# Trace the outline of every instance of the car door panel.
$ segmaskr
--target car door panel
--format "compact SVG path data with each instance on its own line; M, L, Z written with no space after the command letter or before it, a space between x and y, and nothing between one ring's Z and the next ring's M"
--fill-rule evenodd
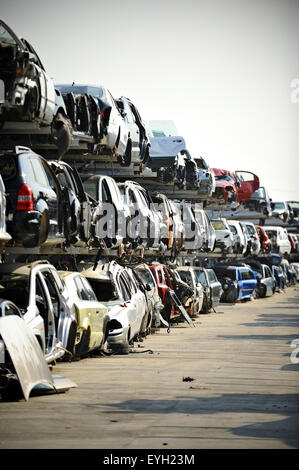
M239 183L240 181L240 186L237 191L237 201L245 201L249 200L254 192L255 191L259 188L259 184L260 184L258 176L253 173L245 171L234 171L237 176Z

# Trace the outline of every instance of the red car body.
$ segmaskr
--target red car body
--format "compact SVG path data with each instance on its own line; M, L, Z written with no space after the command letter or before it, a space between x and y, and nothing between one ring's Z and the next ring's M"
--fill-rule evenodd
M246 171L229 171L224 169L210 168L215 177L216 190L214 194L217 199L221 199L225 202L237 202L246 201L250 199L253 192L257 190L260 186L260 182L258 176L250 172Z
M175 280L167 266L162 264L155 264L150 266L150 268L155 278L157 284L158 290L159 295L163 304L166 305L166 299L168 288L169 288L175 291ZM170 320L178 317L181 315L181 311L176 307L174 303L172 304L170 315Z
M260 225L255 225L255 227L259 237L261 245L261 251L265 253L269 253L271 250L271 245L272 245L271 241L263 227L259 226Z
M237 198L237 188L235 180L231 176L229 171L215 168L211 168L211 172L215 175L215 191L213 195L216 199L223 200L223 202L235 202Z
M297 251L296 247L296 243L292 235L288 233L288 238L290 242L291 246L291 252L294 253Z

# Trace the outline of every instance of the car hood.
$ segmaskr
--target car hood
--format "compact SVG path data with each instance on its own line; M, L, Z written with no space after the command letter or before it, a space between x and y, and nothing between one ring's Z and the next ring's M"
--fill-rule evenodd
M15 315L0 318L0 333L12 360L25 400L27 401L32 390L36 385L43 384L55 389L54 382L48 365L38 342L33 333L22 318Z

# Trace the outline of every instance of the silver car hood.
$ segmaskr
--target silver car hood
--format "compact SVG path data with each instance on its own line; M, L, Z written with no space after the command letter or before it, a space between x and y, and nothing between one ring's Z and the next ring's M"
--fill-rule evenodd
M0 317L0 333L12 360L25 400L27 401L32 390L36 385L41 384L48 385L51 389L55 389L54 382L50 370L40 346L33 333L22 318L15 315Z

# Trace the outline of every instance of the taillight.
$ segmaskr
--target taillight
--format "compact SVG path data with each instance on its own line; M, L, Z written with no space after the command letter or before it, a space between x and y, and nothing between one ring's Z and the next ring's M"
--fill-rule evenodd
M29 211L34 210L34 203L33 194L32 190L28 184L24 183L20 188L18 192L16 208L17 211Z

